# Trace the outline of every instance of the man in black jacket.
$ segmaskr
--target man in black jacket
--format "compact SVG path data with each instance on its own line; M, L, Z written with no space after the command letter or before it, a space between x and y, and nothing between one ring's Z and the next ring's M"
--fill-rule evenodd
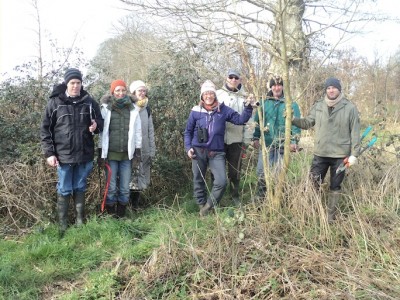
M82 83L82 74L78 69L70 68L65 73L63 83L54 87L44 113L40 132L42 149L48 164L53 167L57 167L58 176L57 191L58 196L57 207L61 233L63 234L67 228L68 212L70 197L73 196L76 212L76 225L83 225L85 197L87 178L93 168L94 150L94 142L93 135L102 131L103 125L103 119L100 112L99 106L83 88Z

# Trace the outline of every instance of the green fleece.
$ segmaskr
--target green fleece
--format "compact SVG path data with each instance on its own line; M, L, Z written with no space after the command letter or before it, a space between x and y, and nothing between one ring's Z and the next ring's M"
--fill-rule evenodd
M277 100L273 98L268 98L264 100L261 106L263 113L264 128L269 128L264 131L264 137L266 146L274 146L278 147L282 146L284 142L285 132L285 110L286 112L284 97ZM297 144L300 136L301 130L297 126L292 126L291 131L291 144ZM300 117L300 111L297 103L292 103L293 115L296 117ZM260 139L261 133L260 126L256 126L253 136L254 139ZM259 125L259 116L257 111L254 120Z

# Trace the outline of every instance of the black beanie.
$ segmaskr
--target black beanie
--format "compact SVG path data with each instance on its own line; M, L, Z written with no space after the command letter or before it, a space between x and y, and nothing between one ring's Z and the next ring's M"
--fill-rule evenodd
M74 68L68 68L64 76L64 80L65 84L68 84L69 81L73 79L79 79L82 83L82 74L78 69Z
M281 77L275 77L271 79L269 83L269 86L270 88L275 85L278 84L283 86L283 81Z
M337 78L331 77L332 78L328 78L325 82L325 86L324 84L325 90L330 86L332 86L336 88L341 92L341 84L339 80Z

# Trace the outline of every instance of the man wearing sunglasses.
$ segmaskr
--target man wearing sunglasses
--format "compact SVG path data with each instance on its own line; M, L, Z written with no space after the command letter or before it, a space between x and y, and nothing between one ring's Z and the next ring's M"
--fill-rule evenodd
M226 123L225 137L224 140L226 156L226 160L228 165L228 174L230 193L233 203L236 206L240 205L239 192L240 173L242 161L243 146L245 127L245 125L235 125L231 123ZM241 114L245 108L243 104L246 100L242 87L240 73L236 70L230 69L227 73L226 81L221 89L217 90L217 99Z

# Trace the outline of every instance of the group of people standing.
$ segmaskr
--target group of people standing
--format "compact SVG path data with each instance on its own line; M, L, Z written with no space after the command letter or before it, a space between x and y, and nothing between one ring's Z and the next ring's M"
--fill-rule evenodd
M143 81L138 80L131 83L129 91L124 80L116 80L111 83L109 92L100 99L100 106L82 87L82 74L78 69L69 68L64 75L64 82L54 87L44 113L41 128L41 140L43 152L49 165L57 168L58 177L57 190L57 209L61 233L67 229L70 198L74 200L77 226L83 224L87 178L93 168L94 150L94 134L99 134L99 159L107 164L106 176L110 178L105 206L106 212L117 217L123 217L130 201L137 206L141 192L149 186L151 161L155 156L154 127L147 96L148 89ZM287 110L283 89L284 82L279 76L270 79L268 96L259 103L252 94L244 93L240 72L230 68L221 89L217 90L213 82L206 80L201 86L199 103L191 109L184 133L184 144L186 152L192 163L193 191L201 216L207 215L221 200L229 183L231 200L236 205L240 205L239 191L246 125L252 116L254 107L261 106L261 116L258 109L254 115L255 128L252 140L255 148L260 148L260 140L263 133L264 148L268 151L268 165L279 171L283 156ZM346 157L347 167L356 164L360 146L360 123L358 110L355 105L343 96L340 80L329 77L325 83L324 97L314 104L305 118L301 118L298 103L292 102L292 119L290 151L297 152L301 129L315 128L314 154L310 174L316 188L318 189L330 168L330 191L328 199L328 221L332 222L335 218L344 172L335 172ZM264 199L267 191L263 163L262 151L259 151L256 173L258 178L257 195L259 199ZM206 179L207 167L211 172L212 187L208 189Z
M133 205L137 207L141 191L147 188L150 183L150 171L151 161L155 155L154 125L148 104L147 89L145 83L139 80L132 82L130 89L131 95L128 95L127 84L122 80L116 80L111 83L109 92L101 98L101 106L83 89L82 80L82 74L79 69L71 68L65 72L63 83L54 87L44 113L41 128L41 137L42 149L48 164L53 167L57 167L58 178L57 189L57 210L61 234L68 228L68 214L70 199L74 200L76 215L76 225L82 225L84 220L85 194L87 187L87 178L93 167L95 145L94 134L100 134L98 147L99 157L99 163L107 164L106 174L109 180L105 206L107 213L117 217L123 217L130 199ZM135 176L131 176L133 167Z
M208 80L202 84L199 104L192 108L187 123L184 135L185 150L192 163L194 197L199 207L201 217L207 215L222 198L229 181L232 202L236 205L240 204L238 189L240 183L241 161L243 148L245 125L249 120L257 102L251 94L246 97L242 87L240 72L230 69L222 89L216 90L215 85ZM325 178L330 169L330 184L327 205L327 221L334 222L340 195L341 186L345 173L336 171L345 160L347 168L354 165L360 152L360 124L359 113L355 105L343 96L340 80L332 77L325 81L323 98L314 104L305 118L301 118L298 104L294 101L291 106L292 124L291 129L290 152L298 152L301 129L315 128L314 155L310 171L310 175L316 189L319 189ZM281 166L284 152L285 132L287 111L283 88L284 83L281 77L274 77L269 82L269 91L266 98L260 103L262 116L257 109L254 118L256 125L253 135L253 144L255 148L260 148L260 140L263 133L264 146L268 153L268 165L275 171L269 180L274 180ZM265 199L267 193L263 162L263 155L260 149L256 172L258 180L257 187L257 199ZM208 166L211 172L212 188L207 187L206 176ZM228 177L227 179L225 167L228 163Z

